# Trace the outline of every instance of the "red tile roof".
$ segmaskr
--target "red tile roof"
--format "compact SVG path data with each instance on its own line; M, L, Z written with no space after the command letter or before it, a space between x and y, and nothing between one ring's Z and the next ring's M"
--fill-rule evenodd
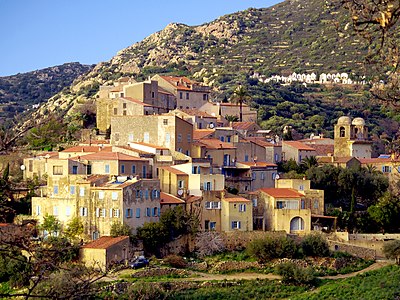
M141 142L129 142L132 144L136 144L150 147L155 149L162 150L169 150L169 148L161 146L159 146L152 144ZM137 149L131 148L131 150L135 150Z
M269 142L264 139L266 138L260 137L262 138L254 137L246 137L245 139L251 142L252 142L257 145L264 147L272 147L276 146L274 144Z
M251 201L245 198L241 197L237 197L233 198L225 198L222 200L229 202L251 202Z
M297 190L289 188L263 188L258 190L269 195L275 198L300 198L305 196L297 191Z
M167 193L163 192L161 192L160 195L160 204L185 204L185 201L177 197Z
M145 159L117 152L106 152L102 151L100 152L85 155L79 156L80 159L89 160L89 161L94 160L106 160L127 161L148 161ZM75 158L70 158L74 160L78 159L76 156Z
M316 155L321 156L327 156L329 154L333 154L334 152L334 145L315 144L314 144L313 143L312 148L314 148L316 152Z
M283 141L283 145L286 145L299 150L314 151L315 151L315 149L301 142L297 141Z
M103 236L98 239L91 242L83 246L82 247L82 248L89 249L106 249L114 245L120 243L118 242L124 241L129 239L129 236L123 236L115 237L107 236Z
M204 138L199 140L198 140L195 142L196 144L205 146L208 149L237 149L231 143L223 142L217 139L208 139Z
M232 128L239 130L246 130L253 129L254 126L257 131L258 129L259 131L260 127L257 123L253 122L232 122Z
M65 153L74 152L84 152L93 153L103 151L112 151L112 147L108 146L104 147L94 146L83 146L79 145L81 146L76 146L69 148L66 149L60 152L67 152Z
M394 160L391 158L358 158L358 159L361 163L362 164L371 164L388 163L397 163L400 161L398 160Z
M193 140L198 140L209 136L215 132L215 129L196 129L198 130L193 130Z
M196 109L178 109L181 111L189 115L202 117L211 118L217 119L218 118L207 113L207 112Z
M162 167L159 169L163 169L171 173L178 175L188 175L188 174L181 171L175 168L171 167Z
M240 107L240 106L239 104L231 103L219 103L220 106L229 106ZM243 107L248 107L248 105L243 103L242 106Z
M190 87L195 83L188 78L187 77L183 77L165 76L159 76L168 82L179 90L185 90L190 91L191 89ZM184 84L191 86L189 87L185 86Z

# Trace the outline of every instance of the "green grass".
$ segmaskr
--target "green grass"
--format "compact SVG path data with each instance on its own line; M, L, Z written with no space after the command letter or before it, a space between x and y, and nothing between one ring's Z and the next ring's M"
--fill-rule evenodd
M194 299L201 300L210 299L214 300L231 299L270 299L268 298L281 299L291 297L296 294L305 292L308 288L303 287L283 285L277 281L263 280L256 280L254 281L247 281L229 282L231 281L222 282L216 286L207 286L195 289L182 290L171 295L166 299Z
M303 293L290 298L293 299L298 300L305 299L309 300L330 299L363 299L367 300L384 299L398 299L400 296L400 266L388 266L378 270L369 272L350 278L332 281L322 281L320 286L316 291Z

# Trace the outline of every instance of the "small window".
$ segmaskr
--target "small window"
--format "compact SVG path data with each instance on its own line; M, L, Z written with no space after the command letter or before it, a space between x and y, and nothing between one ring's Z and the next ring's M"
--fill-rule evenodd
M255 180L256 180L256 173L254 172L252 172L252 179Z
M133 142L134 140L134 134L130 133L128 136L128 140L129 142Z
M131 170L133 175L134 174L136 173L136 166L134 165L133 164Z
M145 199L149 199L149 190L145 190Z
M78 166L72 166L72 174L77 174L78 172Z
M239 221L232 221L231 226L232 229L240 229L241 227L241 222Z
M245 162L248 162L249 160L249 156L246 154L244 158Z
M146 217L150 217L150 208L146 208Z
M257 198L254 198L252 199L253 207L257 207Z
M158 208L156 207L154 207L152 211L152 216L157 217Z
M112 217L113 216L115 218L119 218L120 214L120 210L118 209L113 209Z
M186 99L189 100L189 93L187 91L186 95Z
M123 103L123 109L126 109L127 107L127 103Z
M239 212L245 212L246 210L246 204L239 204Z
M117 200L118 198L118 193L116 192L112 192L112 200Z
M180 134L178 134L177 138L177 142L180 143L182 142L182 135Z
M53 194L57 195L58 193L58 186L56 185L54 186L53 187Z
M216 222L209 222L209 229L212 230L216 230Z
M168 119L163 119L163 125L168 125Z
M80 207L80 216L88 216L88 208L86 207Z
M187 134L187 141L189 144L192 140L191 139L191 134Z
M41 208L38 204L38 206L36 206L36 214L37 216L41 215Z
M184 181L182 180L178 180L178 188L183 188L184 186Z
M82 196L85 196L85 188L84 187L80 187L80 194L78 195Z
M110 173L110 166L111 165L107 164L105 166L105 173L108 174Z
M58 206L54 206L53 209L53 214L54 216L58 216L59 215L59 211Z
M222 135L220 138L220 141L224 142L224 137Z
M122 164L121 167L121 174L124 174L125 172L125 165Z
M63 166L53 166L53 175L63 175Z
M155 92L151 92L151 97L154 98L155 98Z
M71 216L71 207L70 206L66 206L66 208L65 213L67 217Z
M106 209L102 208L104 209L100 209L100 217L104 218L105 216L106 218Z
M140 218L140 208L136 208L136 218Z
M113 111L114 115L117 115L118 111L117 107L116 109L115 107Z
M73 195L75 194L75 186L70 186L70 194Z
M318 209L319 207L319 203L318 199L315 199L314 202L314 206L313 204L314 208L314 209Z
M99 191L99 198L100 200L104 199L105 196L105 192L103 191Z
M179 98L182 99L183 99L183 92L180 92L179 94Z

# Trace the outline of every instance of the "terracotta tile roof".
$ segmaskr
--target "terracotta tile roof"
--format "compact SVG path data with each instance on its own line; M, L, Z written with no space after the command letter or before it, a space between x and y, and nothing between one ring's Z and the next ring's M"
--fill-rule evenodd
M54 158L58 158L59 154L58 152L44 152L42 153L34 155L37 157Z
M266 162L262 162L256 161L258 162L238 162L238 163L246 165L252 167L250 168L259 167L277 167L277 165L273 163Z
M283 145L286 145L299 150L314 151L315 151L315 149L301 142L297 141L282 141Z
M103 236L98 239L91 242L83 246L82 247L82 248L89 249L106 249L114 245L123 241L129 240L129 236L123 236L115 237L107 236Z
M204 139L197 140L195 143L199 144L197 145L202 145L206 147L208 149L237 149L231 143L223 142L217 139L210 139L202 138Z
M239 104L231 103L219 103L220 106L229 106L240 107L240 106ZM248 105L243 103L242 106L243 107L248 107Z
M137 157L117 152L106 152L103 151L99 152L85 155L79 156L80 159L89 160L89 161L94 160L102 160L123 161L147 161L147 160ZM70 159L76 160L79 158L77 157L73 158Z
M241 197L237 197L233 198L223 198L224 201L231 202L251 202L251 201L245 198Z
M263 188L258 190L271 196L275 198L300 198L305 196L297 191L297 190L289 188Z
M361 158L357 159L362 163L360 164L371 164L388 163L397 163L400 161L398 160L393 160L390 158Z
M191 91L191 88L190 88L195 82L191 81L189 78L185 77L164 76L163 76L159 76L162 78L167 81L172 85L178 89L178 90L182 90ZM188 87L183 84L186 84L190 86L190 87Z
M186 203L192 203L202 199L202 197L198 196L191 195L186 199Z
M334 157L334 162L337 163L346 163L351 160L353 159L358 160L360 160L354 157Z
M131 144L135 144L147 146L155 149L162 150L169 150L169 148L161 146L159 146L152 144L141 142L130 142ZM135 150L137 149L131 148L131 150Z
M113 149L109 146L103 147L102 148L98 146L73 146L75 147L68 148L60 152L66 153L73 152L82 152L82 153L86 152L90 153L94 153L102 151L106 151L111 152L112 150Z
M276 146L274 144L267 141L263 137L259 138L255 137L246 137L245 139L249 141L253 142L253 143L263 147L272 147Z
M163 192L161 192L160 195L160 204L185 204L185 201L177 197L167 193Z
M162 167L159 169L163 169L171 173L178 175L188 175L188 174L177 169L172 167Z
M196 109L178 109L181 111L189 115L196 116L204 117L208 118L212 118L217 119L217 117L211 115L204 111L203 111Z
M99 180L100 179L108 180L109 178L109 176L107 175L91 175L86 178L84 178L80 181L82 181L91 183Z
M312 148L314 148L316 152L316 155L323 156L327 156L329 154L333 154L334 152L334 145L328 145L318 144L314 144L313 143Z
M80 143L80 146L88 146L89 144L94 145L103 145L108 146L110 144L110 140L91 140L89 141L84 141Z
M232 122L232 128L239 130L244 130L253 129L254 126L256 130L260 129L260 127L257 123L253 122Z
M215 132L215 129L199 129L197 130L193 130L193 140L198 140L209 136Z
M5 227L12 226L12 224L10 223L0 223L0 227Z

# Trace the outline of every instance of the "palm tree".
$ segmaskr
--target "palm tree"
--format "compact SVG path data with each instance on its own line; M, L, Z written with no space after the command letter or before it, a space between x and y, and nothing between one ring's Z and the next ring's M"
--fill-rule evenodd
M301 162L301 166L304 171L306 171L315 166L315 167L319 165L318 159L314 156L306 156Z
M239 103L240 109L239 122L242 122L243 120L242 115L243 117L242 107L244 102L245 102L250 99L248 92L245 87L240 84L239 85L234 92L233 98L232 99L237 103Z

